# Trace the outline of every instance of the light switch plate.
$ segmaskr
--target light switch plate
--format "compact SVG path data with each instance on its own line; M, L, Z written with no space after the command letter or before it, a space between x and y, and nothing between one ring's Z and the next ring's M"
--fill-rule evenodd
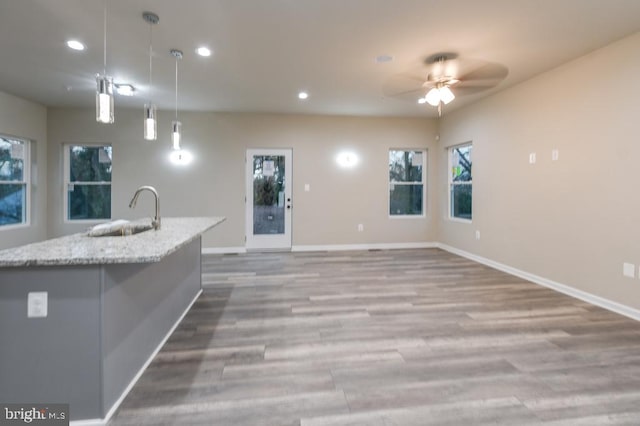
M309 185L308 183L304 185L304 190L305 192L309 192L310 190L310 183Z
M630 263L623 263L623 276L631 278L635 278L635 265Z
M553 148L551 158L552 156L552 161L558 161L559 157L559 151L558 149L554 149Z
M28 292L28 310L27 314L28 318L42 318L47 317L48 313L48 292Z
M531 164L535 164L536 162L536 153L530 153L529 156L529 163Z

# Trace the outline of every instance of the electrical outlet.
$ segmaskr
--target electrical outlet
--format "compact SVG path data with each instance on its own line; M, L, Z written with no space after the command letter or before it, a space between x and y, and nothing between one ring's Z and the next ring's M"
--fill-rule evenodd
M623 276L631 278L635 278L635 265L630 263L623 263Z
M475 231L475 236L476 240L480 240L480 231L478 230Z
M358 230L359 232L363 232L364 228L363 224L358 224Z
M28 305L27 318L42 318L47 317L48 313L48 292L28 292Z

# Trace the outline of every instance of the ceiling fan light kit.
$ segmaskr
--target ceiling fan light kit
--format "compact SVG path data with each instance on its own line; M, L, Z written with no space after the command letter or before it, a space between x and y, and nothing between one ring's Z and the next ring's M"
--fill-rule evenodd
M448 86L443 84L438 84L437 86L429 90L429 91L425 97L426 102L435 107L438 107L442 103L446 105L455 99L455 96Z
M438 116L442 115L443 106L449 104L458 97L477 93L494 87L502 81L508 74L508 69L499 64L471 58L465 58L454 52L440 52L422 59L405 72L393 75L385 84L384 89L385 95L404 99L421 105L426 104L437 108Z

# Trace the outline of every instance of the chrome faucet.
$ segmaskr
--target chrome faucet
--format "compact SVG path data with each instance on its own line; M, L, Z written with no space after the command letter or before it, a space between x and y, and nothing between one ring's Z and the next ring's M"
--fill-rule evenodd
M134 208L137 202L139 195L143 190L147 190L153 193L155 198L155 216L152 222L152 227L156 230L160 229L161 225L159 197L157 190L151 186L140 186L136 191L129 205L130 208Z

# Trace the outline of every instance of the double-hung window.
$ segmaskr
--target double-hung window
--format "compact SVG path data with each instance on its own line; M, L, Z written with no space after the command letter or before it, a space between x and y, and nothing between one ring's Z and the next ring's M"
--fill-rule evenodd
M112 147L107 145L65 145L65 217L67 221L80 221L84 220L91 221L109 219L111 215L111 190L112 168Z
M396 217L404 216L409 217L424 216L425 208L425 172L426 158L427 154L425 150L395 149L389 150L389 215Z
M472 146L470 143L449 148L449 215L451 219L472 220Z
M29 220L29 208L28 203L30 199L30 145L29 141L3 135L0 135L0 227L28 224Z

